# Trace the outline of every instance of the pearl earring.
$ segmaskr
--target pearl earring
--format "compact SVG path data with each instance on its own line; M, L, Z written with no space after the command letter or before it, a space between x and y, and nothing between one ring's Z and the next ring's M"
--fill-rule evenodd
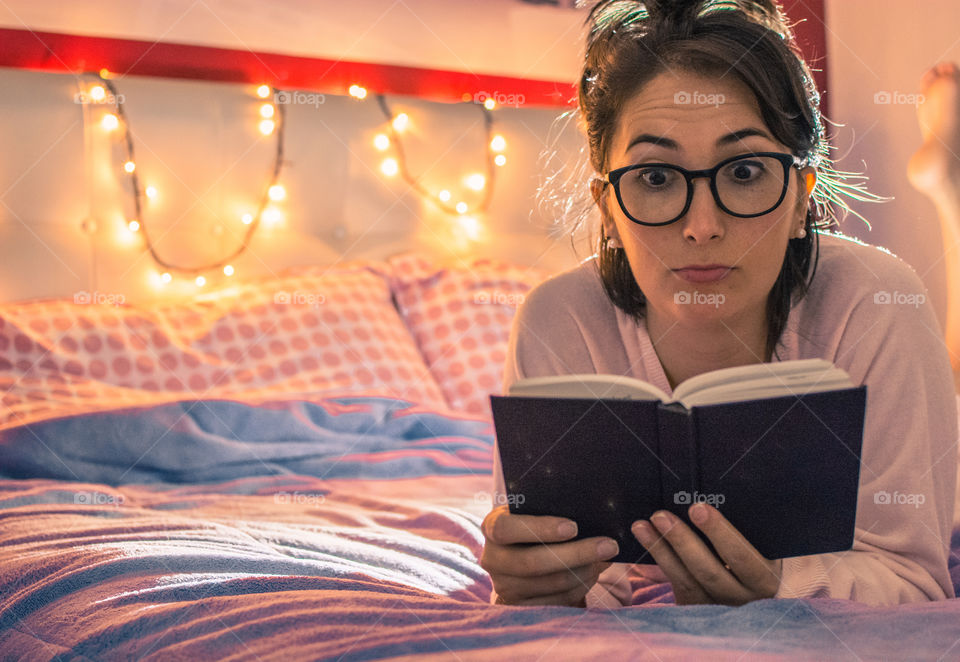
M806 232L805 228L801 227L797 233L796 237L801 239L805 237L807 233Z
M622 248L622 244L621 244L619 239L615 237L610 237L606 238L606 248L613 249L617 249Z

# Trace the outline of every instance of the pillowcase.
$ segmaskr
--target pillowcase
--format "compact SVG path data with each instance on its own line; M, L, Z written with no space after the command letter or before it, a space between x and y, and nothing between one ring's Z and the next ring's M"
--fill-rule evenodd
M451 408L475 414L490 415L489 395L502 392L503 371L512 320L526 293L549 275L546 271L481 258L455 267L441 267L422 254L411 253L390 258L391 285L401 314L416 341L425 360Z
M311 267L270 279L243 283L204 294L187 302L144 306L112 305L103 293L79 293L73 298L0 305L0 390L4 407L0 408L0 429L63 415L191 399L236 399L249 403L281 399L315 400L348 395L375 395L406 400L433 410L446 408L445 400L394 306L384 263L359 263L327 269Z

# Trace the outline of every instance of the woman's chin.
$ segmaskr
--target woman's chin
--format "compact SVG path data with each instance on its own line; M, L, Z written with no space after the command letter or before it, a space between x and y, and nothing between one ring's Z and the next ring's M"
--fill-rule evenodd
M677 292L674 296L672 310L676 320L684 324L695 324L707 322L715 322L734 317L737 307L730 297L720 292Z

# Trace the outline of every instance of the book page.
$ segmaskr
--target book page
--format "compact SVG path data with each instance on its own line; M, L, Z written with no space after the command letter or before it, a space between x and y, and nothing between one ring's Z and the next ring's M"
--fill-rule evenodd
M678 386L674 393L673 401L681 402L686 407L709 404L775 397L832 390L854 386L846 372L821 359L802 360L755 364L710 372L690 379Z
M667 401L669 396L656 386L631 377L612 375L582 374L578 375L562 375L521 379L510 386L509 396L573 398L637 399L642 400L658 400Z

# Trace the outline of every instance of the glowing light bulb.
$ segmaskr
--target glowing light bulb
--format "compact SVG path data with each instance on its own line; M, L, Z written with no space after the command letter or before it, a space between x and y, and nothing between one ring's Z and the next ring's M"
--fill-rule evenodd
M271 87L265 84L261 84L257 89L257 97L264 99L269 97L271 93Z
M457 218L457 223L467 238L475 240L479 237L481 228L478 220L472 216L461 216Z
M170 273L168 272L164 272L161 276L161 280L165 283L169 283L172 281L172 277Z
M201 275L196 278L195 282L198 287L202 287L206 284L206 280L204 276Z
M132 173L135 171L136 167L135 163L132 161L128 161L124 163L124 170L128 173Z
M231 265L227 264L229 265L225 265L223 269L223 273L227 276L232 276L234 273L234 269Z
M118 128L119 124L119 118L115 114L111 113L106 113L101 120L101 126L104 130L108 131L112 131Z
M484 107L488 110L494 110L496 106L496 101L491 97L487 97L484 102Z
M277 184L278 185L272 185L268 190L268 195L271 200L276 201L280 201L286 198L286 193L285 188L281 185Z
M388 149L390 145L389 137L385 134L380 133L376 135L374 139L374 145L376 149L380 151L384 151Z
M152 199L156 198L158 193L156 187L152 186L147 186L145 189L145 194L148 198Z
M269 103L264 103L266 104L261 105L259 112L260 112L261 117L269 119L273 117L275 113L275 109L273 105Z
M246 225L248 225L252 223L254 219L252 215L248 213L245 213L241 218L242 222Z
M364 99L367 95L367 91L364 87L355 84L350 86L349 90L349 94L354 97L358 99Z
M140 225L138 221L136 220L131 220L128 224L128 229L132 232L136 232L140 229Z
M392 123L393 127L396 131L400 132L404 131L407 127L409 122L409 116L405 113L400 113L393 119Z
M438 195L439 199L444 202L448 202L451 198L451 193L447 190L441 190Z
M506 142L503 136L498 134L493 137L490 144L490 149L496 152L502 152L506 146Z
M392 158L387 158L382 161L380 168L383 174L389 177L395 176L399 170L398 162Z
M106 92L105 88L101 85L96 85L91 87L89 91L89 95L91 99L97 102L102 102L106 96Z
M467 204L462 201L457 203L455 207L456 211L460 214L465 214L468 209Z
M272 208L264 211L262 215L263 222L268 225L275 225L280 223L283 219L282 211Z
M264 135L270 135L274 131L275 125L275 121L268 119L263 119L259 124L259 128L260 132Z
M485 178L482 174L476 173L468 176L465 181L466 186L472 190L479 191L485 187Z
M506 162L506 157L502 154L498 154L494 159L494 161L495 165L499 166L503 166Z

